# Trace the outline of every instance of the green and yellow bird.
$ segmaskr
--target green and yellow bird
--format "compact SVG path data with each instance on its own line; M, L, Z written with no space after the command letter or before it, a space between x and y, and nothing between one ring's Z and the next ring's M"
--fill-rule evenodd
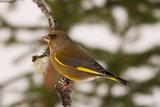
M98 63L93 59L82 49L73 42L65 32L61 31L52 31L48 35L41 37L48 43L50 51L50 60L55 68L60 74L76 83L78 82L95 79L96 78L105 78L127 85L129 82L119 77L112 74L106 70Z

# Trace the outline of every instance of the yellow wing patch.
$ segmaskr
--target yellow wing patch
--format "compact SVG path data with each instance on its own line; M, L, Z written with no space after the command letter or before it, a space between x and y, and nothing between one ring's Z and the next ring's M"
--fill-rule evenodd
M97 74L102 74L98 72L87 68L81 67L77 67L77 70L83 71L88 73Z
M98 72L84 67L79 66L75 68L64 64L65 63L60 62L56 56L56 52L54 55L54 59L61 65L67 67L81 71L89 73L101 75L102 74Z
M116 78L112 77L106 77L109 79L114 81L119 82Z

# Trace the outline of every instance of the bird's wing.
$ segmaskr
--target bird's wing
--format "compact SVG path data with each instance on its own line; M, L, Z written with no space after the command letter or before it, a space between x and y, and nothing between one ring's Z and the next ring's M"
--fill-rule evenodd
M110 72L108 72L98 63L93 59L87 55L84 51L79 48L74 49L70 48L64 51L63 50L61 51L56 52L54 55L55 60L60 64L63 66L70 67L74 69L76 69L80 71L96 74L100 75L104 75L113 76Z

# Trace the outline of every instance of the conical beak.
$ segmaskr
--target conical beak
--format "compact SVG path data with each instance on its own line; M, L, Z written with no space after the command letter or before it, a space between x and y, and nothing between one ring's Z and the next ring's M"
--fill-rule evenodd
M44 40L44 41L49 42L50 40L48 36L48 35L40 37Z

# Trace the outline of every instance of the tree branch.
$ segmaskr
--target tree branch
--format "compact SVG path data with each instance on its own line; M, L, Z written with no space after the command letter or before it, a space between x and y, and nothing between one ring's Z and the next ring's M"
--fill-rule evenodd
M0 2L5 3L12 3L16 1L17 0L0 0Z
M33 0L33 3L34 1L41 10L43 14L44 13L47 18L48 18L49 28L50 31L55 30L56 30L56 21L52 13L49 11L41 0Z
M67 86L71 86L72 83L74 83L70 80L66 78L63 78L63 79L59 81L60 85L58 84L54 86L56 87L54 87L56 92L58 92L60 96L62 101L62 105L65 107L70 107L71 105L71 98L70 96L71 92L71 88ZM49 30L52 31L56 30L56 22L54 18L53 13L52 15L46 7L41 0L33 0L38 6L48 19L49 26ZM47 49L40 55L36 55L32 57L32 62L35 62L38 58L42 58L46 56L50 57L48 56L50 56L50 51L48 46Z

